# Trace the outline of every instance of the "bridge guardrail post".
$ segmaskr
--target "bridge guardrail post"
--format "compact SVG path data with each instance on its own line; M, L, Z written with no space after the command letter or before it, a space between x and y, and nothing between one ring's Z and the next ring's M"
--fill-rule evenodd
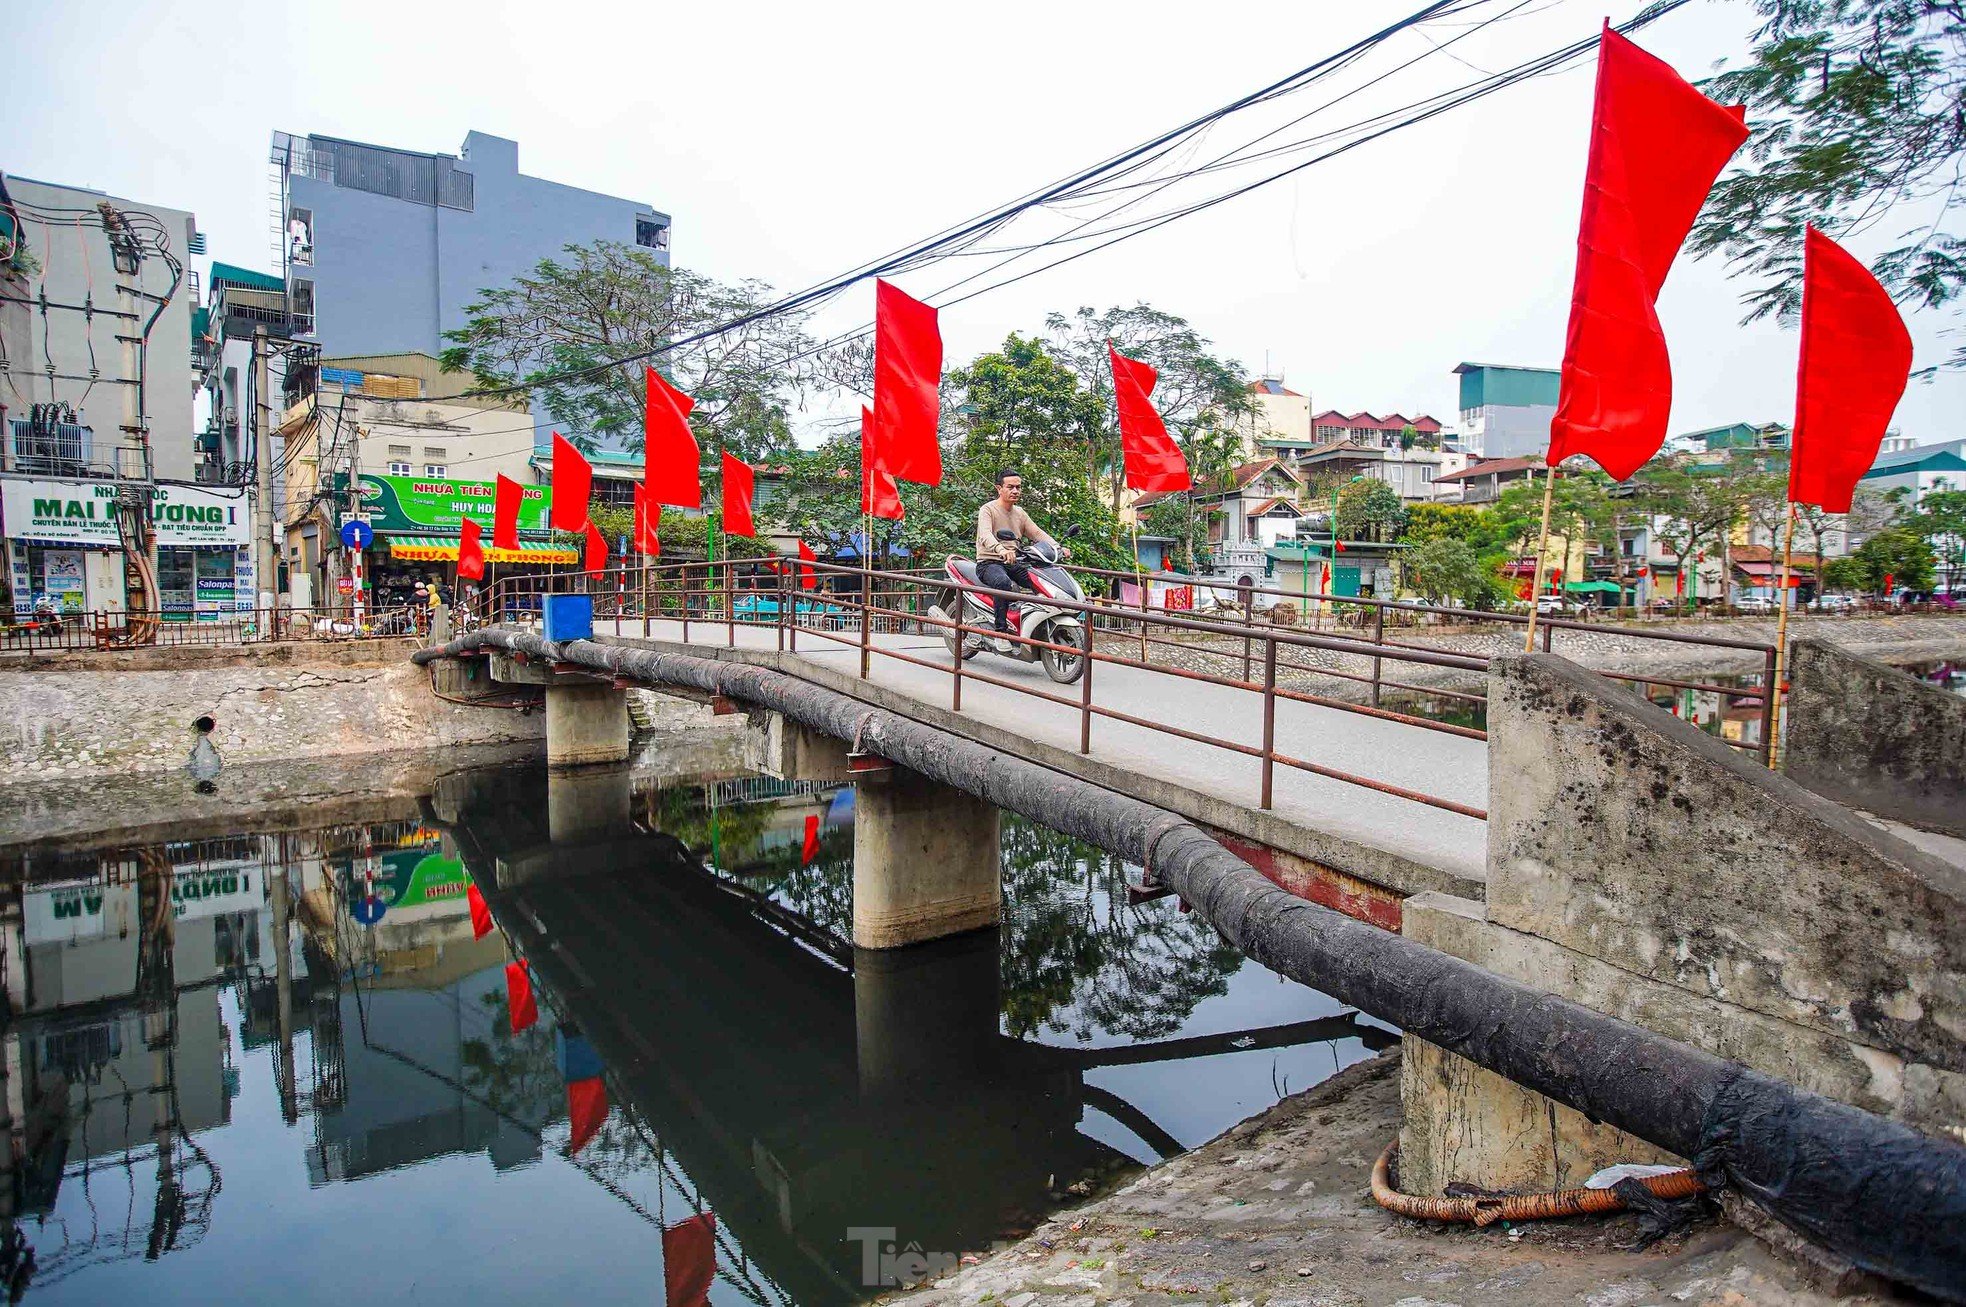
M1263 697L1263 730L1261 776L1261 809L1268 810L1272 807L1274 765L1275 701L1277 657L1277 642L1272 632L1265 640L1264 686Z
M1089 754L1092 717L1092 685L1094 661L1093 652L1096 647L1096 633L1089 624L1085 628L1085 639L1084 666L1081 678L1081 736L1079 752L1083 755Z
M873 620L872 605L871 570L863 565L860 604L860 680L868 679L870 670L871 630ZM863 552L867 546L863 537ZM867 560L863 554L863 564Z
M725 614L727 625L727 647L735 648L735 618L734 614L735 560L727 556L723 561L724 577L723 585Z
M1243 664L1242 679L1246 682L1250 679L1252 670L1252 638L1249 632L1253 626L1253 594L1242 595L1243 603L1243 623L1245 627L1245 635L1243 641Z
M1379 707L1381 700L1382 657L1376 654L1372 661L1371 703L1372 707ZM1374 605L1373 640L1375 647L1382 647L1384 642L1384 622L1385 608Z

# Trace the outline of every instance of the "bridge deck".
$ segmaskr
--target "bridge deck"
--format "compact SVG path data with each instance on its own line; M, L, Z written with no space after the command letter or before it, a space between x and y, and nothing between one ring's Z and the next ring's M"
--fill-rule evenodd
M1080 711L964 676L961 714L951 714L950 658L940 640L917 635L876 635L875 645L937 664L928 668L875 654L867 684L859 680L859 649L802 631L784 667L837 690L867 697L990 744L1138 796L1224 829L1402 892L1439 888L1479 898L1485 863L1485 822L1279 764L1274 770L1272 811L1259 812L1261 760L1109 718L1094 718L1089 757L1080 758ZM1487 806L1486 743L1281 698L1276 705L1275 738L1277 752L1475 807ZM1094 667L1094 705L1252 747L1261 743L1262 697L1254 692L1101 662ZM1079 688L1054 685L1038 666L982 655L967 666L990 676L1075 698ZM777 661L777 628L738 626L736 657ZM693 652L729 657L727 627L692 622L687 641ZM597 635L644 639L641 620L614 622L596 621ZM679 621L652 621L646 638L666 644L685 643Z

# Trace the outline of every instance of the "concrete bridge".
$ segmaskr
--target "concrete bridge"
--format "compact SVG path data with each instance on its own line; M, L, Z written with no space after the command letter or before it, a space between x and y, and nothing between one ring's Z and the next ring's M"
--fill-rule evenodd
M1486 741L1322 703L1265 692L1102 658L1074 695L1012 682L1023 668L955 671L940 641L904 631L840 637L816 648L808 631L635 622L633 632L562 645L492 631L445 646L441 655L489 654L483 677L545 686L550 760L567 764L626 755L621 686L648 682L751 714L759 766L782 775L833 774L863 781L855 860L855 943L876 949L986 925L996 914L995 806L1008 806L1137 861L1259 960L1408 1031L1399 1178L1407 1192L1436 1193L1454 1181L1517 1191L1565 1188L1609 1161L1742 1154L1720 1164L1736 1191L1847 1260L1929 1288L1966 1283L1966 1252L1886 1195L1915 1186L1952 1219L1966 1219L1966 1151L1946 1138L1966 1114L1966 703L1825 648L1798 651L1791 777L1776 773L1597 675L1545 654L1498 659L1489 673ZM1835 1154L1836 1180L1803 1196L1779 1177ZM1851 753L1872 760L1857 781L1829 761ZM1888 721L1902 738L1872 741Z

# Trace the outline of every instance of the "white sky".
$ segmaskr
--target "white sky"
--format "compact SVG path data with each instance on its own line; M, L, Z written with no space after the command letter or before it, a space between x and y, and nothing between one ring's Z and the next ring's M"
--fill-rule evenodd
M0 53L7 108L0 169L195 212L213 257L264 269L269 262L266 149L273 128L452 153L470 128L518 139L523 172L647 202L674 215L675 261L724 280L756 276L784 289L804 286L1028 191L1269 82L1418 7L1419 0L1268 4L1067 4L989 9L921 4L772 5L267 3L15 0ZM1182 316L1256 373L1268 362L1319 407L1455 417L1457 361L1556 365L1567 313L1592 76L1591 64L1497 94L1210 211L942 314L948 361L963 360L1056 309L1145 301ZM1677 377L1673 429L1792 418L1796 335L1769 322L1740 328L1739 291L1717 261L1681 260L1660 302ZM1531 0L1515 16L1452 47L1465 63L1489 71L1597 30L1606 0ZM1742 52L1754 17L1742 0L1699 0L1635 38L1691 78ZM1956 436L1962 379L1912 384L1896 423L1923 442ZM1448 56L1429 55L1386 88L1343 109L1402 102L1475 76ZM1921 367L1949 353L1944 314L1911 317ZM816 320L820 330L850 328L872 316L870 283ZM1428 50L1410 33L1374 58L1379 70ZM920 295L973 268L901 278ZM1462 29L1430 28L1436 43Z

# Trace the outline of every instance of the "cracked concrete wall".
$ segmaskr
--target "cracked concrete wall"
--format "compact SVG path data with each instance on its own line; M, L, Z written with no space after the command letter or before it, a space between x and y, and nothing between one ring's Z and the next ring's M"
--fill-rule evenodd
M216 718L212 740L225 762L304 758L544 739L544 714L447 703L432 694L429 671L400 660L383 665L190 659L172 670L74 670L0 671L0 736L8 761L2 783L181 768L194 741L192 723L203 714Z
M1918 827L1966 837L1966 699L1887 665L1816 639L1794 641L1783 772L1815 792Z
M1918 850L1610 682L1557 657L1521 654L1496 661L1490 682L1491 786L1486 904L1436 893L1406 901L1401 933L1490 970L1830 1096L1929 1130L1966 1121L1966 871ZM1401 1181L1410 1193L1437 1193L1454 1180L1515 1191L1562 1187L1615 1160L1651 1160L1657 1151L1431 1046L1408 1040Z

